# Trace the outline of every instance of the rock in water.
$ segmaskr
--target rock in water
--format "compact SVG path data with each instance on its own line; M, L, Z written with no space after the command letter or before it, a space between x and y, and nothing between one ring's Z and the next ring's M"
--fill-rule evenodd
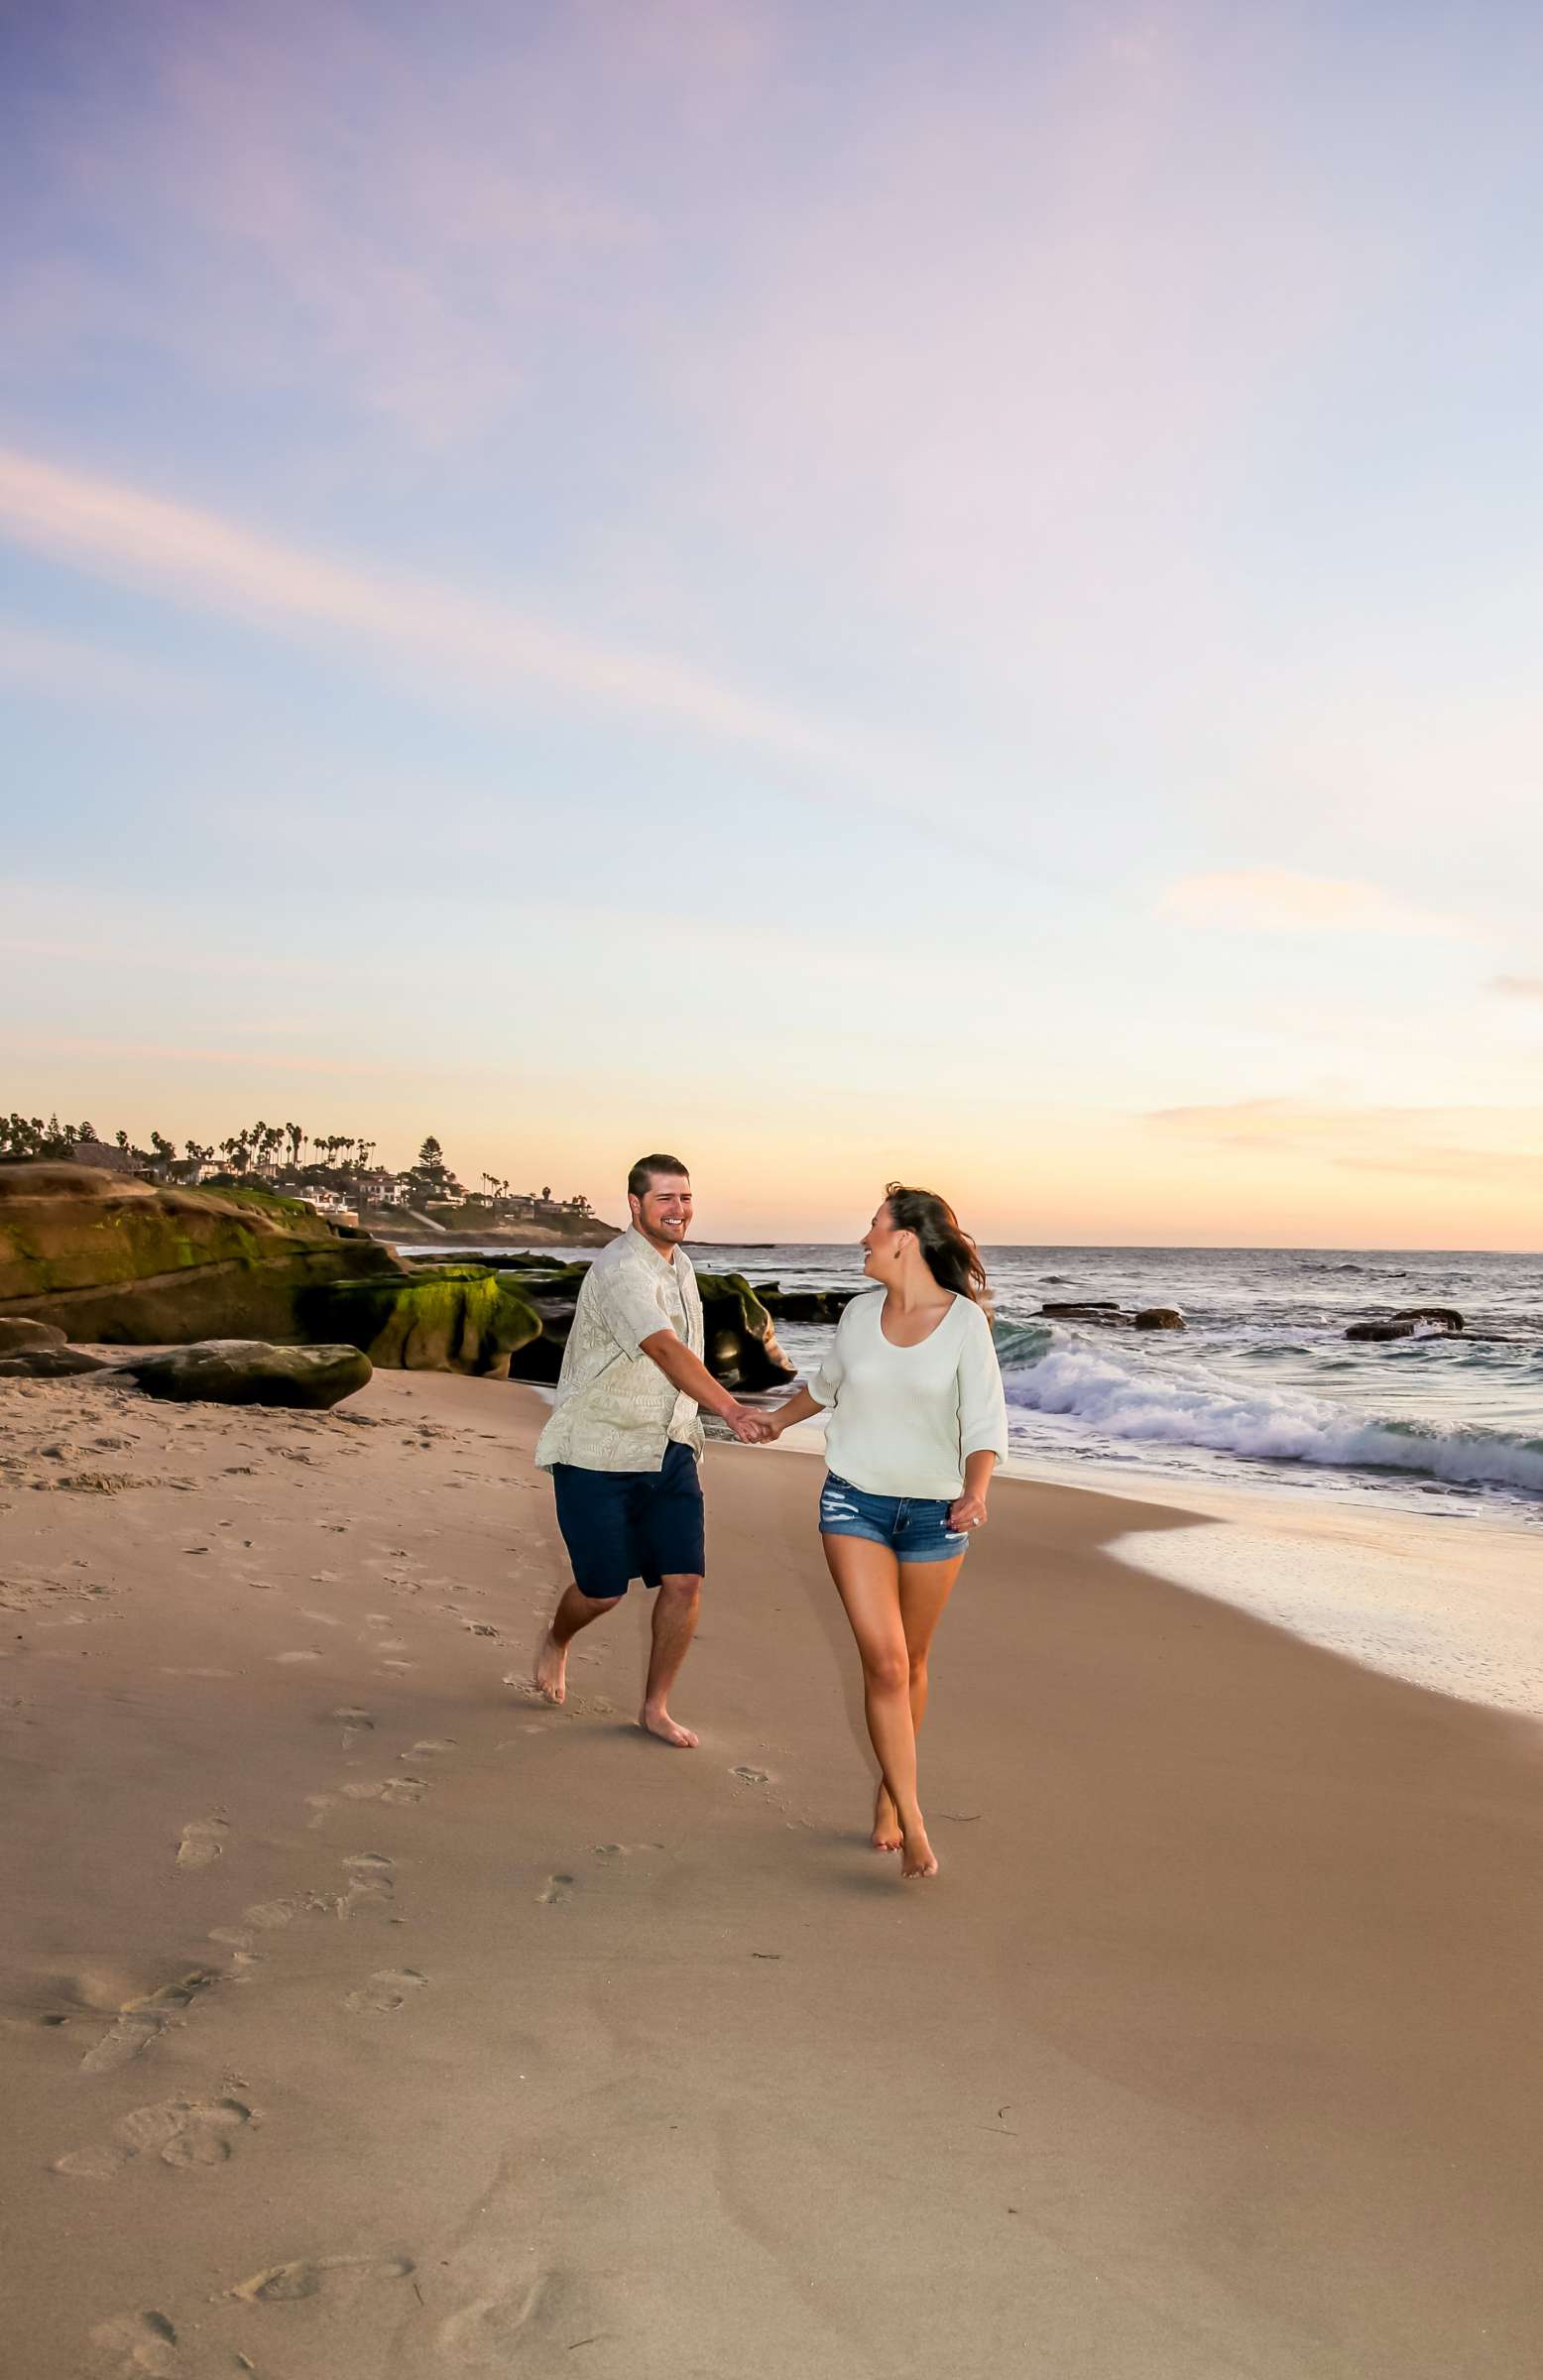
M1387 1321L1365 1321L1353 1324L1346 1329L1345 1337L1349 1341L1386 1342L1414 1337L1416 1326L1412 1320Z
M49 1347L58 1348L65 1345L66 1333L54 1324L30 1318L0 1316L0 1356L8 1356L24 1351Z
M0 1356L0 1378L52 1379L80 1375L116 1368L98 1358L65 1346L50 1344L23 1348Z
M777 1283L756 1284L754 1294L773 1318L801 1323L836 1324L854 1296L863 1293L849 1289L782 1290Z
M373 1368L367 1356L353 1346L276 1346L256 1341L214 1340L130 1360L116 1368L130 1373L148 1395L178 1401L211 1401L230 1404L260 1404L309 1409L328 1409L366 1384Z
M1045 1317L1064 1318L1101 1318L1117 1315L1119 1311L1118 1300L1083 1300L1079 1301L1053 1301L1042 1304L1040 1311Z
M1395 1311L1391 1318L1394 1322L1425 1323L1437 1324L1452 1334L1462 1333L1465 1328L1465 1319L1461 1312L1455 1309L1438 1306L1423 1306Z
M1133 1318L1134 1328L1144 1331L1165 1330L1183 1330L1187 1327L1184 1315L1177 1308L1158 1306L1137 1311Z

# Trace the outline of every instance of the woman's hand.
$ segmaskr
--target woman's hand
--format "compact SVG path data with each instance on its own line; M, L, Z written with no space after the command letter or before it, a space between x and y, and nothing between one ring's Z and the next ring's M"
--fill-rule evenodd
M948 1524L950 1530L957 1532L976 1529L986 1524L988 1517L987 1501L984 1495L966 1491L954 1500L949 1509Z

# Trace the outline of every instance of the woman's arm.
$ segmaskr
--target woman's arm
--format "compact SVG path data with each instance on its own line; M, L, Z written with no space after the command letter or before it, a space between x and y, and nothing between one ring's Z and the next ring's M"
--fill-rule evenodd
M955 1531L979 1527L986 1523L989 1488L997 1460L995 1449L981 1449L970 1454L965 1461L963 1492L949 1507L948 1526Z
M776 1439L789 1426L822 1413L829 1408L812 1395L807 1385L800 1385L785 1403L763 1416L772 1437Z
M836 1402L845 1373L844 1352L847 1323L844 1313L818 1369L809 1380L800 1383L786 1402L765 1417L773 1436L779 1436L784 1429L829 1410Z
M1005 1459L1008 1451L1006 1402L1000 1367L986 1314L976 1309L961 1352L958 1379L960 1442L964 1465L964 1489L950 1508L950 1525L956 1529L979 1527L985 1524L990 1484L998 1459Z

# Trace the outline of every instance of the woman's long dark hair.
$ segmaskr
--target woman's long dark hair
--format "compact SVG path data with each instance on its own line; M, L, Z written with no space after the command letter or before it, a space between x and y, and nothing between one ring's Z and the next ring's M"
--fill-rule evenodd
M948 1202L933 1192L892 1182L887 1185L886 1200L893 1226L913 1233L928 1268L939 1285L982 1305L990 1316L991 1308L987 1275L974 1240L964 1232Z

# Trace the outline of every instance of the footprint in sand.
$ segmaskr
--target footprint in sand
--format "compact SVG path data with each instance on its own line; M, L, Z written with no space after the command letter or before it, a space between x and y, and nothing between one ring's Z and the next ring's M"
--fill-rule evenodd
M379 1799L391 1806L412 1806L421 1802L428 1789L427 1781L414 1777L386 1778L378 1783L359 1782L344 1785L341 1790L347 1798L358 1801Z
M755 1785L763 1785L772 1781L770 1772L747 1765L734 1766L730 1773L744 1783Z
M201 1992L219 1979L214 1969L193 1969L182 1977L125 2005L110 2031L80 2060L80 2072L94 2075L114 2071L146 2053L166 2026Z
M528 2286L477 2298L446 2319L437 2329L436 2344L444 2360L463 2368L504 2373L525 2362L528 2351L540 2345L543 2334L549 2336L556 2323L571 2329L577 2318L569 2276L557 2271L537 2274Z
M211 1864L222 1856L225 1838L231 1833L228 1824L220 1820L192 1821L183 1827L177 1855L177 1864L181 1867L200 1868Z
M536 1896L538 1903L549 1905L560 1905L568 1901L576 1879L571 1874L559 1873L550 1876L542 1890Z
M395 1896L395 1865L383 1854L365 1853L349 1855L341 1862L349 1881L347 1887L335 1904L337 1917L346 1921L357 1909L388 1904Z
M402 1759L409 1759L415 1756L435 1756L450 1752L457 1748L454 1739L419 1739L409 1750L397 1755Z
M300 1895L282 1896L266 1902L249 1906L243 1913L244 1925L261 1931L275 1930L287 1926L298 1915L326 1910L331 1905L321 1894L310 1891ZM231 1933L225 1932L218 1939L231 1939Z
M309 1662L317 1660L321 1657L318 1651L312 1649L289 1650L271 1658L280 1665L290 1665Z
M403 1968L392 1970L378 1970L369 1977L368 1982L346 1995L344 2006L352 2013L389 2013L401 2007L412 1993L425 1986L427 1978L415 1969Z
M174 2380L186 2369L178 2350L178 2334L170 2319L156 2311L122 2314L96 2325L89 2334L91 2380L143 2380L146 2374L153 2380Z
M230 2157L238 2135L255 2117L250 2104L233 2097L202 2100L175 2099L128 2114L115 2126L113 2139L69 2154L56 2161L54 2171L76 2178L110 2179L135 2158L150 2154L178 2169L221 2164Z
M300 2260L277 2265L250 2276L226 2293L232 2298L251 2304L288 2303L334 2291L353 2292L366 2285L410 2277L415 2268L412 2259L403 2255L371 2256L337 2255L311 2260Z

